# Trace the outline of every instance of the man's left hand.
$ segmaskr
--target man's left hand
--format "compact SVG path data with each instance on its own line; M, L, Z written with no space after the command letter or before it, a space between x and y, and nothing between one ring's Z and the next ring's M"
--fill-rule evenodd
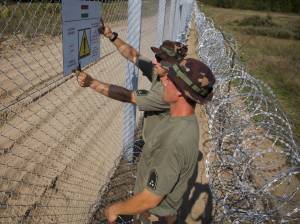
M104 22L102 18L101 17L100 22L101 24L99 29L99 33L102 34L107 38L111 39L113 34L111 33L113 33L111 29L108 25L104 24Z
M113 210L113 206L109 206L111 207L106 207L104 211L104 212L109 224L114 224L116 221L118 217L117 213L116 215L114 209Z
M76 71L77 80L78 84L82 87L89 87L91 84L93 80L93 78L89 75L86 73L82 71Z

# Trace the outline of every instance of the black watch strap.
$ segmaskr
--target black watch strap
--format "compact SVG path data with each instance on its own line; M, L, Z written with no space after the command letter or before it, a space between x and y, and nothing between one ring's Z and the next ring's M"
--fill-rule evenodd
M113 37L109 39L112 43L113 42L118 38L118 33L114 32L112 32Z

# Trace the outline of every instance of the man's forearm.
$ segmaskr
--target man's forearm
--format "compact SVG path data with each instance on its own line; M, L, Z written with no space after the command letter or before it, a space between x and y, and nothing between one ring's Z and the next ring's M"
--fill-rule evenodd
M135 104L136 102L133 92L123 87L115 85L109 84L102 82L99 81L95 79L91 82L90 88L91 88L97 92L101 93L103 95L116 100L123 102L131 103Z
M134 96L133 92L123 87L114 85L109 85L108 93L108 97L122 102L133 103L135 104Z
M146 197L142 195L144 193L140 193L138 194L133 196L125 201L119 202L111 206L111 209L113 209L115 214L120 215L134 215L142 213L156 206L160 200L159 199L155 201L149 201L149 198Z
M125 42L120 38L115 36L116 35L118 35L112 31L110 27L104 24L103 20L101 18L100 23L101 21L101 26L99 30L99 32L105 36L107 38L112 41L112 42L116 47L123 57L124 57L134 63L136 63L139 55L139 52L134 48L132 46Z
M137 59L139 55L139 52L134 48L130 45L122 40L123 39L118 38L113 42L116 47L122 56L134 63L136 63Z

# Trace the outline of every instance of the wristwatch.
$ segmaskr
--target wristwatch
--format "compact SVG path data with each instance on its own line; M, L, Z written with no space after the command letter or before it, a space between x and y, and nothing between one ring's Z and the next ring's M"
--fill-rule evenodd
M110 41L113 42L118 38L118 33L114 32L112 32L112 38L109 38Z

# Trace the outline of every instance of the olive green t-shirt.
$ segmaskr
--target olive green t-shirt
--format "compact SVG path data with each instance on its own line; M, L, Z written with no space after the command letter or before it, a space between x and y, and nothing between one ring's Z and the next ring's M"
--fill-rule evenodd
M137 61L136 65L140 68L143 73L143 75L147 77L152 84L150 90L138 90L135 92L136 98L136 102L137 106L140 111L144 111L144 120L143 129L142 133L144 141L146 141L150 133L155 126L167 115L169 110L169 106L163 99L163 88L159 79L157 75L153 73L153 66L152 62L148 59L144 57L140 56Z
M191 116L181 117L166 117L154 128L144 146L143 151L138 166L137 177L134 189L135 193L141 192L146 189L158 195L165 197L159 205L155 208L150 210L150 213L160 216L175 215L182 202L182 197L187 189L188 183L194 172L197 163L198 155L199 132L198 123L195 114Z

